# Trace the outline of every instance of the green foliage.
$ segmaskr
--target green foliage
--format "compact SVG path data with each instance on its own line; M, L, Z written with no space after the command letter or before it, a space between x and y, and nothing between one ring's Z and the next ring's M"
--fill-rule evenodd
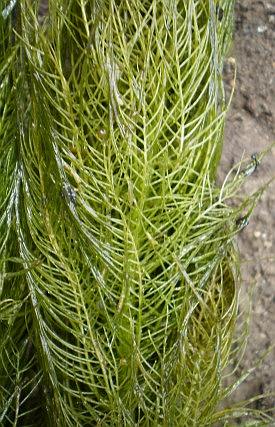
M260 192L233 208L227 201L236 195L253 162L244 170L234 169L220 189L215 184L215 175L221 152L226 108L222 83L223 59L230 39L233 1L226 0L218 2L224 13L218 13L215 0L107 1L49 0L49 12L42 22L38 20L38 1L22 0L10 12L8 1L0 19L0 266L0 331L0 419L3 426L205 426L228 417L230 411L217 411L217 405L232 389L222 389L223 372L230 360L237 305L238 262L233 243L235 234L242 229ZM264 423L267 418L259 412L255 417Z

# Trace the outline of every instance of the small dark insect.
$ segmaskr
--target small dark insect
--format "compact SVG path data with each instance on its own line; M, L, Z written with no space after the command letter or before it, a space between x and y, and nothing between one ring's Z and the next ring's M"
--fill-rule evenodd
M251 155L251 158L252 162L243 170L243 174L246 176L250 176L251 174L255 172L258 167L260 163L257 157L257 154L255 153Z
M251 155L251 158L254 163L255 170L254 168L255 171L259 165L260 162L259 161L257 157L257 154L255 153Z
M240 231L246 227L249 223L248 217L246 216L242 217L241 217L236 220L236 225L239 229Z
M222 8L218 5L216 7L216 14L219 21L222 21L224 14L224 12Z

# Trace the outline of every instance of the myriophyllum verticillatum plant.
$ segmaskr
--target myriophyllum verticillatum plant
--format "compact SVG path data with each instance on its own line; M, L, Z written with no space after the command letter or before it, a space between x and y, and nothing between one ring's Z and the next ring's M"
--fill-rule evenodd
M221 188L214 183L221 152L225 116L228 106L223 90L222 69L231 34L234 1L194 0L49 0L47 13L39 17L40 3L36 0L1 1L0 32L0 262L0 420L2 426L181 426L207 426L248 410L218 409L217 405L235 386L222 388L223 374L235 351L233 336L237 313L238 258L233 244L234 236L246 223L259 193L234 205L228 203L255 164L255 160L230 172Z

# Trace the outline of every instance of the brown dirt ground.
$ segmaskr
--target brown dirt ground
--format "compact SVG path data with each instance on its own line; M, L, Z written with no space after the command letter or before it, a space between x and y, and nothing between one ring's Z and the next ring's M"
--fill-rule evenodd
M235 22L235 39L230 54L230 58L226 61L224 74L227 91L234 86L233 77L233 63L232 58L235 58L237 69L237 78L232 106L228 115L225 136L225 142L220 172L221 177L225 175L233 165L240 161L243 154L247 157L262 150L275 141L275 25L275 1L237 0ZM253 303L250 336L245 356L237 372L238 376L242 369L249 369L255 364L259 355L272 344L275 344L275 196L275 181L269 188L264 194L255 210L248 226L239 234L238 243L243 263L242 268L242 274L243 278L242 289L243 294L248 294L252 286L256 283ZM273 350L261 365L235 393L233 397L234 402L250 398L255 395L275 391L275 351ZM248 178L244 188L247 193L251 193L275 174L275 146L271 152L261 163L255 172ZM275 399L271 398L254 404L254 408L263 409L269 406L275 407Z

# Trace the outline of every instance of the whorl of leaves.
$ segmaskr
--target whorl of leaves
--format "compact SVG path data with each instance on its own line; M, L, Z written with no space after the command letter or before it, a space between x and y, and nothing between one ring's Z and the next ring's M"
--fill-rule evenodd
M50 0L47 17L38 19L39 1L22 0L17 2L3 2L0 20L0 286L0 420L3 426L205 426L230 415L230 411L216 412L217 403L231 390L221 388L223 371L230 359L237 304L238 265L232 241L244 223L238 219L244 207L249 210L257 196L233 209L227 202L237 191L246 173L232 173L220 190L215 184L215 174L221 151L226 108L222 83L223 58L230 38L233 1L219 1L220 14L215 0L154 0L118 1Z

